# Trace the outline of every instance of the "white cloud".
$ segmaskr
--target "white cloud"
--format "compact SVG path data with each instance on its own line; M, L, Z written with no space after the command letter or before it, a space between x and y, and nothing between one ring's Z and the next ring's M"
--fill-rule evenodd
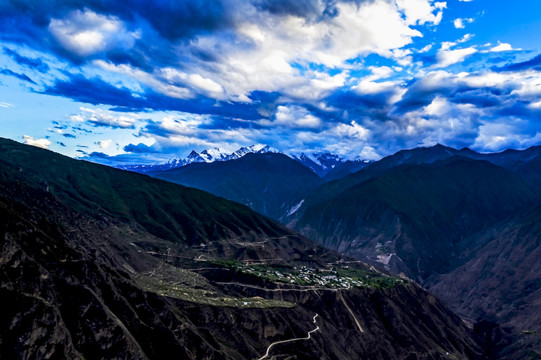
M192 90L188 89L183 85L175 84L177 81L181 83L186 80L186 75L172 68L157 69L155 74L151 74L135 68L129 65L124 64L118 65L101 60L97 60L92 63L105 70L125 75L138 81L150 87L156 91L163 94L174 98L187 99L193 98L195 95Z
M51 145L50 141L46 139L40 139L29 136L24 134L23 138L26 144L46 149Z
M478 51L474 46L466 48L453 50L440 50L436 56L437 62L433 67L440 68L446 67L458 63L462 62L466 57L478 52Z
M120 115L114 112L97 109L93 109L82 107L80 107L81 113L67 116L71 121L80 122L87 122L95 126L109 126L115 128L134 128L135 122L139 119L139 115L131 113L123 113Z
M275 118L273 122L261 122L264 124L283 125L295 128L317 128L321 126L322 122L319 118L311 114L309 111L302 107L298 106L278 106L276 111Z
M422 25L426 23L432 23L437 25L441 22L442 16L442 10L447 7L446 2L434 2L434 3L423 0L396 0L396 3L399 9L405 13L407 25Z
M299 88L316 87L316 91L306 92L305 98L315 99L326 94L323 83L314 72L302 70L312 63L343 70L348 68L347 60L372 53L394 58L405 66L410 65L412 58L402 48L412 42L413 38L422 36L421 32L411 26L426 24L438 24L441 19L441 12L446 3L423 0L406 1L396 1L336 2L337 15L313 21L291 15L275 15L259 11L249 2L236 3L235 20L236 35L217 33L199 36L185 48L187 53L199 52L216 54L216 63L196 63L188 70L220 85L228 98L237 101L249 101L248 94L254 90L271 92L277 91L297 97ZM344 84L344 74L328 77L335 85L329 85L330 89ZM321 12L325 8L321 2Z
M466 42L470 40L474 37L474 35L470 33L465 34L462 38L461 38L457 40L457 43L462 43Z
M441 116L445 114L449 109L450 106L448 101L445 98L438 96L434 98L434 99L430 104L425 107L425 113L429 115L437 116Z
M105 149L109 148L113 141L112 139L109 139L105 140L100 140L98 143L98 147L99 145L100 149Z
M377 160L381 159L382 156L376 151L374 147L370 146L366 145L368 146L364 146L358 156L358 158L365 160Z
M516 126L510 122L509 123L495 122L487 122L480 126L478 136L475 140L474 147L480 148L489 151L498 151L509 147L519 145L521 136L516 133Z
M186 114L182 117L172 116L165 116L159 123L158 127L162 130L168 133L176 135L195 136L198 132L198 127L204 124L208 124L212 121L209 118L201 115L190 115Z
M347 70L335 75L329 75L328 73L319 71L312 71L304 74L304 77L299 77L291 78L292 84L281 90L283 94L299 99L317 100L332 92L332 91L344 86L347 76Z
M513 48L510 44L506 43L499 43L497 46L493 47L488 51L493 52L499 52L517 50L521 50L519 49L513 49Z
M454 26L458 29L462 29L465 28L465 24L467 23L471 23L475 20L472 18L458 18L453 21Z
M72 11L65 19L52 19L49 24L48 28L50 32L58 42L61 45L67 50L79 56L89 56L99 52L112 49L117 47L124 48L128 48L132 47L136 39L140 38L140 32L128 32L123 23L117 18L113 16L106 16L98 14L89 9Z
M339 123L332 129L328 131L332 134L334 134L342 138L349 138L354 139L365 140L369 138L370 132L368 129L354 121L349 124Z
M534 102L533 102L528 105L529 108L537 110L541 110L541 100L539 100Z
M431 50L433 46L432 44L429 44L427 45L418 51L420 53L426 53Z
M14 107L14 105L6 102L0 102L0 108L9 108Z
M194 86L205 91L209 93L219 94L223 93L223 88L217 83L211 79L205 78L198 74L192 74L188 76L188 82Z

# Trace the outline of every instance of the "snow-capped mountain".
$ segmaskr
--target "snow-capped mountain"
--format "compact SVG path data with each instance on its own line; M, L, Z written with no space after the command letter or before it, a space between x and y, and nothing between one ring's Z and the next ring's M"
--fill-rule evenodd
M225 161L232 160L240 158L249 153L278 153L279 151L270 147L271 146L260 144L256 144L248 147L242 147L232 153L227 153L223 151L218 148L214 148L202 151L199 155L203 160L204 162L209 163L217 161Z
M213 148L204 150L199 153L194 150L193 149L186 158L174 158L163 164L139 165L121 165L116 167L126 170L141 173L145 173L153 171L159 171L172 169L184 166L193 163L210 163L218 161L225 161L238 159L249 153L279 153L279 151L267 145L261 144L256 144L248 147L242 147L232 153L226 152L218 148Z
M325 176L329 172L339 165L345 162L345 159L341 156L327 152L321 152L323 153L318 153L308 154L304 153L289 155L294 159L298 161L305 166L310 169L321 177Z
M249 153L279 153L279 151L267 145L261 144L257 144L247 147L242 147L230 155L230 156L229 160L241 158L243 156Z
M199 152L192 150L188 156L184 158L173 158L166 163L145 165L120 165L116 167L126 170L141 173L146 173L154 171L163 171L181 167L193 163L211 163L219 161L226 161L239 159L247 154L252 153L260 154L267 153L279 153L281 152L267 145L261 144L257 144L247 147L242 147L231 153L222 150L218 148L211 148ZM302 153L284 154L297 161L321 177L325 177L332 172L335 172L341 176L360 169L368 164L369 162L357 158L353 160L347 160L342 156L326 152L316 152L314 153ZM341 169L344 165L346 169Z

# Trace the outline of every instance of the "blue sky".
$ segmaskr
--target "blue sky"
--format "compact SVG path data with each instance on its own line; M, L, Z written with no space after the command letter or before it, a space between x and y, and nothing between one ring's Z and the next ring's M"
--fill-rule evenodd
M95 0L11 0L0 2L0 124L1 136L95 161L143 163L158 162L215 146L231 152L242 146L263 142L285 152L331 151L349 157L377 159L405 148L440 144L486 152L512 148L521 149L541 143L541 1L468 0L433 1L429 0L135 0L117 1Z

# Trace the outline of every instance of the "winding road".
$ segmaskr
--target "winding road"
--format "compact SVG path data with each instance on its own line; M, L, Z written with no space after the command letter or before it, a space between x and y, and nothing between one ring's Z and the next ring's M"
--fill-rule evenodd
M306 337L300 338L296 338L274 342L269 345L266 351L265 355L264 355L257 360L262 360L268 357L270 351L273 346L280 344L286 343L303 340L308 340L311 338L311 334L315 332L320 330L319 326L316 323L316 320L319 315L316 313L313 318L313 323L317 325L315 326L317 327L312 330L308 332Z

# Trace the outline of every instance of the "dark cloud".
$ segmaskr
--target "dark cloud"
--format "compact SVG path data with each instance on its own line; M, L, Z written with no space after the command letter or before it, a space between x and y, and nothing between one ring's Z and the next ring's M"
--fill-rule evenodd
M287 15L294 16L306 19L308 21L321 21L329 18L333 18L339 16L339 10L337 6L338 0L255 0L254 5L257 9L265 11L275 15ZM375 0L343 0L343 2L355 3L359 6L364 3L371 2Z
M516 63L509 64L502 67L498 67L492 68L493 71L502 72L516 71L520 71L532 69L537 71L541 71L541 54L527 61Z
M17 0L17 1L0 1L0 40L26 45L45 52L51 52L76 64L98 58L106 59L115 63L129 64L138 68L149 70L153 64L172 64L179 59L175 49L179 42L187 43L197 35L209 33L231 26L231 12L235 9L226 9L220 0L128 0L124 1L96 0ZM52 19L66 19L72 11L81 11L85 9L89 10L101 15L112 16L122 20L128 31L142 30L141 36L130 49L119 48L109 49L104 53L80 54L68 51L57 42L48 29Z
M453 81L453 79L443 80L433 84L427 84L426 78L422 78L420 79L415 79L407 85L407 90L400 101L396 103L393 113L400 115L420 108L429 105L438 95L446 98L452 98L457 95L474 89L459 81Z
M179 111L197 114L213 115L250 120L257 120L263 117L258 111L259 104L253 104L226 102L222 102L202 96L188 100L172 98L149 89L141 96L135 95L128 89L113 86L99 78L88 79L81 75L74 75L68 80L57 80L54 85L44 89L42 93L66 97L81 102L96 105L110 105L117 108L131 109L138 111L146 109Z
M147 146L147 145L143 143L135 144L131 144L131 143L127 145L122 149L126 152L133 153L160 153L160 151L152 146Z
M63 142L56 142L57 144L63 147L67 147L66 146Z
M16 62L20 65L25 66L38 71L42 73L45 73L49 71L49 66L39 58L30 58L22 56L18 53L8 48L4 47L3 52L9 56Z
M64 136L66 138L71 138L75 139L76 137L75 135L67 133L61 135Z
M260 129L265 128L256 122L247 120L241 120L228 117L218 116L214 115L216 116L212 116L212 121L208 123L202 124L197 128L204 129L221 129L219 130L226 129Z
M36 85L36 83L30 78L25 74L18 73L13 71L9 69L0 69L0 74L14 77L19 79Z
M253 4L259 9L277 15L290 15L306 19L311 21L331 17L336 17L338 14L338 10L336 6L336 1L330 0L323 1L317 0L258 0Z
M83 132L86 133L94 133L94 132L88 129L83 128L78 126L74 127L72 127L72 130L77 131Z
M476 107L485 108L493 107L501 105L501 97L493 95L485 89L482 89L474 91L459 93L449 99L451 102L459 104L472 104L476 106Z
M44 28L49 25L50 18L62 18L71 11L75 10L88 9L101 14L115 15L125 21L135 21L139 19L144 19L165 38L174 39L189 38L201 32L216 30L224 25L225 15L224 6L220 0L155 0L151 1L145 0L126 0L121 2L106 0L19 0L15 1L1 2L0 9L3 19L12 19L17 16L28 18L37 27Z
M56 95L68 98L85 103L95 104L93 105L104 104L127 107L138 108L146 107L143 99L133 96L131 92L125 88L118 88L111 85L98 78L88 79L81 75L74 75L68 81L58 80L55 82L54 86L45 88L44 93L50 95Z
M496 113L496 115L502 117L516 117L524 119L528 119L532 118L538 120L541 111L532 109L527 106L531 103L530 102L522 101L516 101L511 104L500 109Z

